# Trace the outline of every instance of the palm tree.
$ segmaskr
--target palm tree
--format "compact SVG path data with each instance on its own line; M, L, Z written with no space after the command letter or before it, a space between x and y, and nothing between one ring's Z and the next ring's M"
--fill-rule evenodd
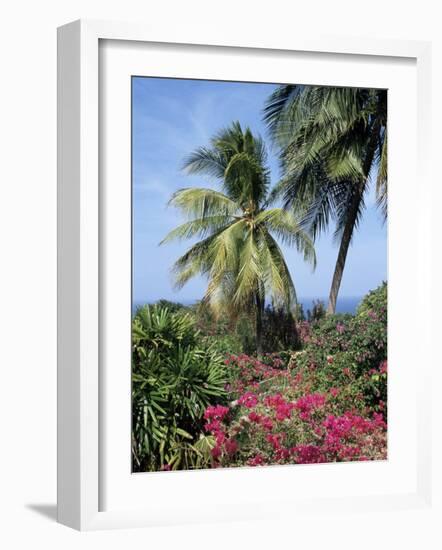
M243 312L253 312L255 319L257 353L262 352L262 319L266 298L271 298L275 304L290 308L296 300L295 288L288 268L276 239L286 244L295 246L305 259L315 265L315 253L311 239L300 227L292 213L281 208L270 208L269 200L270 178L265 147L261 138L253 136L249 128L244 129L236 122L211 138L210 147L197 148L184 162L184 169L190 174L200 174L214 178L221 184L221 190L206 188L185 188L174 193L169 203L179 209L190 220L170 232L161 243L177 239L199 237L199 241L177 260L174 266L176 287L181 287L195 275L205 275L209 281L204 298L216 314L227 312L234 317Z
M327 314L334 313L349 247L364 210L364 199L369 188L369 182L376 174L376 187L378 202L386 218L387 210L387 90L288 85L278 87L268 100L264 112L265 118L273 137L280 148L283 177L276 190L282 198L284 207L307 209L301 225L316 239L319 233L327 228L331 220L336 222L335 238L340 245L329 295Z

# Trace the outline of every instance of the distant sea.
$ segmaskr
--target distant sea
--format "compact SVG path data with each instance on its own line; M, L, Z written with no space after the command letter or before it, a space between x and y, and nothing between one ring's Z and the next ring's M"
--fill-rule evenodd
M354 314L358 305L362 299L362 297L341 297L343 298L338 298L336 310L337 313L347 313ZM319 300L323 302L326 308L328 299L329 298L312 298L308 297L306 298L298 298L298 302L303 306L304 313L307 314L307 310L312 309L314 300ZM133 305L132 312L134 313L138 307L148 303L153 303L157 300L147 300L145 301L136 301ZM177 300L176 301L181 303L186 306L194 304L197 300Z
M363 297L346 297L338 298L336 309L336 313L347 313L354 314L359 304ZM304 312L306 314L308 309L312 309L314 300L317 302L318 298L299 298L298 301L303 306ZM319 300L324 303L327 308L328 298L319 298Z

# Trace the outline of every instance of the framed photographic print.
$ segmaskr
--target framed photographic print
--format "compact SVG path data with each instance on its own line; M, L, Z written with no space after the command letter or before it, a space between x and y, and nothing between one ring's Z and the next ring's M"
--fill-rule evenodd
M429 434L426 426L431 350L424 346L431 300L431 239L427 207L432 191L426 179L425 144L428 138L429 45L422 43L336 39L297 40L279 44L233 42L208 45L183 37L161 37L137 25L81 21L59 28L59 214L58 521L79 529L90 529L280 516L331 507L371 507L424 506L430 497ZM419 250L419 261L410 261L410 250ZM421 363L419 379L413 365Z

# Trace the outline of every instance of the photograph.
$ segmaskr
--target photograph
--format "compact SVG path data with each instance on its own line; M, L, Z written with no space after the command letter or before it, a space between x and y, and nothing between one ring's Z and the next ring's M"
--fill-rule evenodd
M292 83L266 83L131 76L132 255L131 371L131 460L133 473L185 470L387 460L387 295L388 291L387 90Z

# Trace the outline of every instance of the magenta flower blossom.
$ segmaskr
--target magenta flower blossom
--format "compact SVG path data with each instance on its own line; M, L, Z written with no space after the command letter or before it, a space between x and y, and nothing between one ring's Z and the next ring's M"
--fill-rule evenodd
M248 408L252 408L256 406L258 402L258 398L255 393L249 392L247 392L240 396L238 400L239 404L244 406Z
M205 410L204 414L204 418L207 420L213 419L214 420L222 421L228 413L229 412L229 408L221 405L216 405L218 406L210 406Z
M300 412L300 416L303 420L307 420L310 416L314 410L324 406L326 399L324 395L320 394L310 394L300 398L296 401L295 406Z

